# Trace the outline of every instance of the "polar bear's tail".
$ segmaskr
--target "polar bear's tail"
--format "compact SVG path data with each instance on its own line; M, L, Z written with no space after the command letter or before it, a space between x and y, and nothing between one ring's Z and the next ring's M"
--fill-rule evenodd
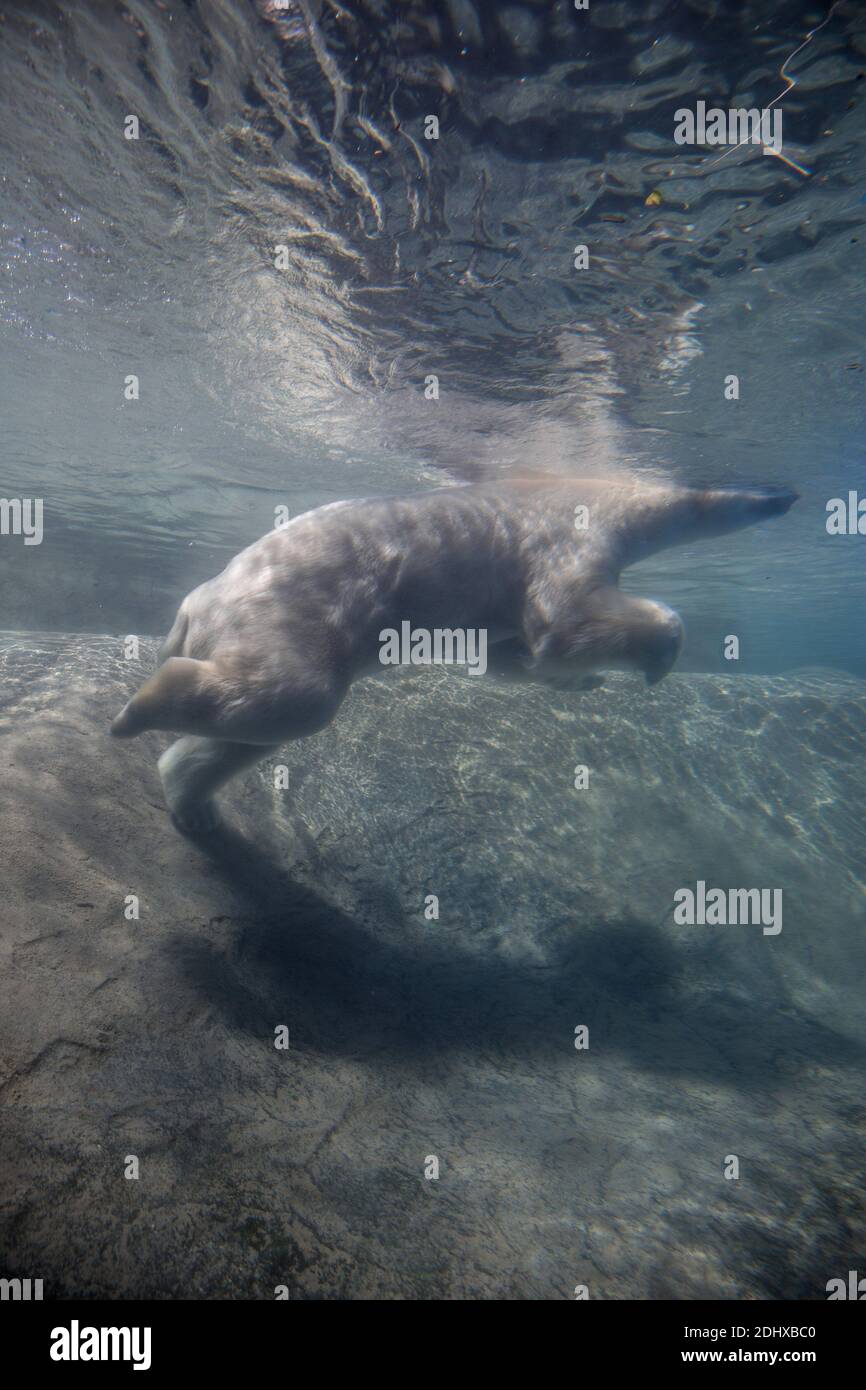
M183 655L183 650L188 630L189 618L182 604L173 625L160 649L158 659L160 663L164 663L170 657Z

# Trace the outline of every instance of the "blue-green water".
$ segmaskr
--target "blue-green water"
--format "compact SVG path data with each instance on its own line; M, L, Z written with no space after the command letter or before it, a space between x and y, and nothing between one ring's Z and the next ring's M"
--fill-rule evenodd
M849 1173L862 1144L863 820L866 535L828 533L827 503L866 495L863 443L866 298L866 13L854 3L593 3L582 12L567 0L288 0L55 4L5 4L0 32L0 371L3 497L44 499L43 543L0 535L1 708L13 772L4 793L13 971L4 984L4 1080L15 1100L3 1168L12 1216L0 1232L4 1263L26 1274L40 1249L56 1291L262 1297L284 1276L297 1296L566 1297L585 1276L606 1297L822 1297L826 1280L862 1262L863 1208ZM525 472L795 487L801 500L783 520L665 553L627 573L623 587L674 606L687 624L679 673L649 698L619 682L578 702L435 676L428 686L378 683L353 697L330 732L286 751L291 808L274 794L271 765L228 797L246 837L210 869L168 825L154 771L156 736L120 751L105 730L143 675L124 666L121 638L164 635L183 596L274 524L274 510ZM699 880L784 888L790 922L779 938L690 936L666 927L675 888ZM684 106L765 107L781 96L785 157L676 145L675 112ZM49 1141L61 1127L66 1175L107 1216L97 1240L72 1198L59 1227L69 1248L110 1251L67 1269L38 1195L20 1221L22 1154ZM121 1219L97 1148L156 1145L180 1144L177 1173L161 1167L154 1208ZM184 1123L188 1066L203 1142L217 1152L215 1106L234 1113L233 1153L256 1189L221 1188ZM742 1210L701 1186L739 1143L753 1164ZM255 1047L282 1020L300 1031L289 1082L254 1064ZM439 1144L458 1179L434 1215L415 1179ZM131 891L151 900L153 930L127 950L119 902ZM573 1026L592 1018L599 1068L574 1077ZM576 809L570 768L586 761L598 770L597 803ZM180 1211L212 1274L193 1266L171 1231ZM241 1213L223 1240L204 1211L209 1202ZM139 1255L119 1255L116 1228L129 1219ZM423 919L427 892L447 902L440 928ZM739 662L723 656L728 634L740 636ZM43 917L60 938L41 955ZM57 1037L39 1010L54 998Z
M379 7L134 6L108 15L92 5L10 7L2 40L2 277L0 295L5 490L45 498L47 543L17 557L0 622L63 630L159 632L170 623L177 597L272 525L273 510L499 472L665 469L684 481L793 483L804 500L783 531L677 556L644 582L685 613L692 637L684 660L698 669L720 669L718 628L736 620L744 630L742 670L778 670L819 663L864 672L859 616L865 597L860 540L826 536L826 501L865 484L862 462L864 199L862 182L864 27L857 8L840 6L791 64L796 84L783 100L785 147L808 175L750 145L724 156L673 143L673 111L696 95L725 107L767 104L786 88L779 70L822 16L803 6L600 5L580 14L563 2L507 7L403 5ZM138 113L140 139L123 139L126 114ZM65 598L58 594L51 556L62 554ZM588 245L590 269L573 269L575 245ZM439 139L423 139L427 113L440 116ZM740 377L739 401L725 400L724 378ZM439 401L424 400L428 374L440 377ZM124 400L124 379L139 376L140 399Z

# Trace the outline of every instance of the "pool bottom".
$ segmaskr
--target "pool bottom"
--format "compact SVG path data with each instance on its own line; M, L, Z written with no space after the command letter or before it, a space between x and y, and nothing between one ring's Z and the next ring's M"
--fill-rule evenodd
M859 1169L866 1112L863 1105L862 766L866 695L862 683L815 673L789 678L672 677L651 694L624 677L587 696L563 696L435 671L360 683L329 731L285 749L225 792L225 827L205 843L184 841L168 823L154 764L166 740L154 734L121 746L108 738L107 724L154 658L145 642L141 664L123 662L117 639L14 634L0 638L6 771L0 797L5 893L0 979L0 1164L2 1273L45 1279L46 1295L270 1299L281 1286L294 1298L572 1298L580 1285L594 1298L826 1298L826 1283L858 1266L866 1223ZM697 885L782 890L783 930L677 923L674 894ZM575 788L575 767L588 768L589 787Z

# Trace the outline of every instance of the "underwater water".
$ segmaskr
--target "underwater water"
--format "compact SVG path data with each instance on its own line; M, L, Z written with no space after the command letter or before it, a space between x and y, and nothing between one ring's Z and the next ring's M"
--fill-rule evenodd
M256 0L13 3L0 15L0 383L3 436L0 526L0 842L5 873L0 958L0 1268L62 1297L238 1298L561 1299L817 1299L864 1261L864 868L866 488L862 440L866 305L866 11L856 3L528 0ZM329 727L281 747L224 791L225 822L211 839L183 837L169 820L156 768L167 734L113 742L108 725L152 670L182 598L275 524L326 502L545 474L633 483L797 490L789 515L659 552L625 572L622 589L674 607L687 634L675 671L654 690L622 671L582 694L439 669L359 681ZM677 110L781 109L782 148L676 143ZM764 892L760 922L678 921L677 893ZM39 540L15 524L15 501L42 505Z

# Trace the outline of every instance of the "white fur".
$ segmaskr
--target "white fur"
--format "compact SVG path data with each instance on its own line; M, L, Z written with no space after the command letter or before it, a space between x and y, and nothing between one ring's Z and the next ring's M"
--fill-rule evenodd
M486 631L491 645L491 670L581 689L597 687L596 670L617 667L638 669L652 685L669 672L682 646L682 623L667 606L623 595L617 586L620 569L664 547L706 535L719 535L788 509L795 495L781 490L713 491L561 479L457 486L412 496L332 504L306 513L242 551L222 572L186 597L160 655L163 664L113 721L112 733L127 738L154 727L185 735L159 759L159 770L172 816L183 829L204 829L215 821L212 797L222 784L285 740L312 734L331 722L353 679L378 669L383 629L417 628ZM590 515L586 529L575 527L576 510Z

